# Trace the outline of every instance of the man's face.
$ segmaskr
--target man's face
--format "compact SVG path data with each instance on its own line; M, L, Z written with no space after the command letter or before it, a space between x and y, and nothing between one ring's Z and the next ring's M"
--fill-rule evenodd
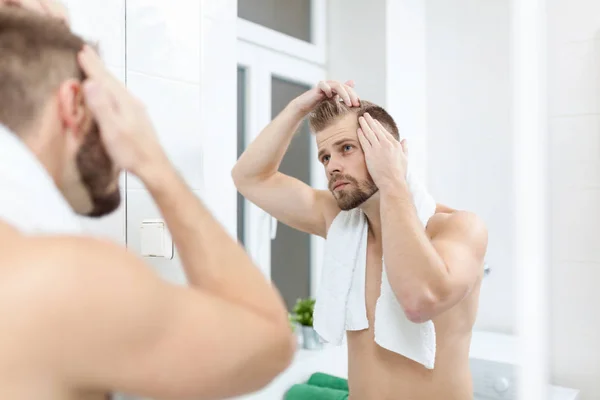
M324 165L328 182L329 189L333 194L341 210L349 210L360 206L378 191L367 169L363 152L357 135L358 119L356 114L351 113L320 132L316 134L317 143L319 154L319 161Z
M115 166L106 151L101 141L99 128L97 123L93 120L90 130L85 136L81 145L76 155L76 163L77 169L81 182L87 193L91 202L92 209L84 214L88 216L93 217L101 217L111 213L119 207L121 200L119 185L119 171Z

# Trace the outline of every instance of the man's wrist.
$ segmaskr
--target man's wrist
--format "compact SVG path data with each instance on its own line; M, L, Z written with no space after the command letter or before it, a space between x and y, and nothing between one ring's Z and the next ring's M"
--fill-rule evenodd
M299 106L295 100L293 100L286 106L285 111L286 112L293 117L299 119L297 120L301 120L307 116L310 112L310 110L306 110Z
M166 156L162 156L152 162L141 167L134 173L142 182L148 191L153 194L163 189L171 182L177 177L177 173L174 167Z
M383 179L378 183L378 187L382 194L395 194L406 193L410 194L409 186L405 178L399 176L389 177L390 178Z

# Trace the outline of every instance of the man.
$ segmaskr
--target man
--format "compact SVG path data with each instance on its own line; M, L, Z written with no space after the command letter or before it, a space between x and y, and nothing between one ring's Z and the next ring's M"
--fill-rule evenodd
M238 189L249 200L285 224L305 232L327 238L329 229L338 214L360 207L368 221L365 298L369 329L346 332L349 355L349 397L358 400L395 400L472 399L472 390L468 359L472 326L475 319L488 235L482 221L471 213L452 209L438 204L432 217L423 225L416 215L412 197L406 179L406 141L399 141L398 129L392 117L382 108L358 98L351 82L326 81L296 98L268 125L242 155L231 173ZM374 319L376 302L380 293L382 274L382 255L385 259L386 271L391 287L407 318L414 323L434 322L436 334L435 368L429 369L407 358L378 346L374 340ZM278 172L279 165L293 136L302 120L307 116L316 138L319 155L329 182L329 190L316 190L296 179Z
M40 14L55 18L68 25L69 23L68 13L66 8L59 0L0 0L0 6L12 6L17 7L39 13Z
M212 399L233 396L261 388L289 364L295 347L283 301L246 254L211 215L181 179L163 151L142 105L108 71L94 52L60 21L11 7L0 8L0 167L0 239L4 245L0 257L0 311L3 317L0 332L0 399L96 400L116 392L158 399ZM144 183L160 209L175 241L190 287L172 285L159 278L144 262L114 243L75 235L74 213L96 216L107 214L118 205L118 175L124 168ZM56 236L53 230L66 232Z

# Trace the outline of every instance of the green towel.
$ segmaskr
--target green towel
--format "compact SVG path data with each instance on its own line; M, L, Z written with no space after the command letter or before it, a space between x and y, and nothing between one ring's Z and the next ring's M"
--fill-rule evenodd
M307 383L309 385L320 387L333 389L340 390L347 392L349 391L348 384L348 380L334 376L321 373L314 373L309 379Z
M349 395L347 391L333 389L314 386L306 384L297 384L292 386L285 396L285 400L347 400Z

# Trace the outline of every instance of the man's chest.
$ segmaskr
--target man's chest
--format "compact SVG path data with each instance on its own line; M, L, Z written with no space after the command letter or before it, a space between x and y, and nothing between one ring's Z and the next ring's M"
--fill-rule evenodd
M383 253L381 244L374 241L369 238L367 246L366 266L365 277L365 299L366 303L367 317L371 327L373 323L376 304L381 292L382 274L383 261L382 260Z

